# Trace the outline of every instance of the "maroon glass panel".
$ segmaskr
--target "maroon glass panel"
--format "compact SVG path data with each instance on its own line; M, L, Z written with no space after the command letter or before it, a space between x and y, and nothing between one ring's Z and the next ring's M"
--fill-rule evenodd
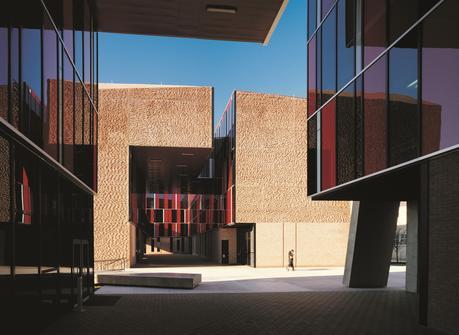
M367 175L385 169L387 165L387 86L387 65L386 56L384 56L364 73L363 77L364 79L363 105L364 115L364 174Z
M321 111L321 156L322 160L321 169L321 179L322 191L330 188L336 186L336 101L333 100L325 106Z

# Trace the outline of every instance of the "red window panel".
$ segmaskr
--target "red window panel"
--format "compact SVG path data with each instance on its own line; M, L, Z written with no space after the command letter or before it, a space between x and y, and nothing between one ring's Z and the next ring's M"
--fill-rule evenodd
M321 138L322 148L321 152L322 158L322 177L321 175L322 183L322 191L330 188L336 186L336 112L336 102L334 99L322 109L321 114L322 123L321 130Z

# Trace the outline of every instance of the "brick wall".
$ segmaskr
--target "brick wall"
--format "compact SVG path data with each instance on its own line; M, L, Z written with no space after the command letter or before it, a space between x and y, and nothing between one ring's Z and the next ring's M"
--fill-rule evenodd
M204 147L209 149L212 145L212 87L193 87L138 85L99 84L99 132L98 193L94 198L94 227L95 267L100 268L114 260L124 259L128 265L133 260L131 240L133 235L128 223L129 161L129 146Z
M306 100L299 98L244 92L236 92L236 222L241 223L257 223L256 250L258 266L282 266L287 264L286 258L288 250L295 249L297 266L344 266L350 218L350 202L322 201L312 201L307 198L307 145Z

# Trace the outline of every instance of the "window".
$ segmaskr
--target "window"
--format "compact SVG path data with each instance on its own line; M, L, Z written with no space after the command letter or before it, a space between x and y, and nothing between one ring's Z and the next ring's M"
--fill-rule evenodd
M308 38L310 37L315 30L317 26L317 0L309 0L308 3Z
M355 10L354 6L355 0L341 0L338 2L337 23L338 27L337 44L337 62L338 74L337 72L338 90L346 84L354 77L355 71L355 14L354 16Z
M20 120L21 124L21 128L25 135L35 142L38 146L42 146L42 99L41 48L41 19L40 22L31 22L31 24L21 30L21 42L22 94L22 110Z
M322 2L322 18L326 17L325 16L331 8L335 1L336 0L321 0Z
M0 116L6 120L8 120L8 30L5 22L0 22Z
M58 76L58 47L57 35L47 14L45 12L44 17L43 40L43 106L44 110L43 117L43 147L45 151L57 160L58 156L59 133L58 132L58 99L59 95Z
M321 111L321 123L322 121L321 130L321 158L322 162L321 179L322 190L324 190L336 186L336 100L333 100L325 106Z
M420 0L390 0L389 3L389 43L393 42L398 38L412 25L413 25L418 18L419 8L419 4Z
M342 91L336 98L337 110L336 112L337 136L336 150L337 154L337 183L340 184L347 182L355 178L355 163L356 141L356 126L354 90L354 84L351 84Z
M389 51L389 160L389 165L396 165L419 156L420 142L420 115L418 105L418 30L416 29L407 35Z
M308 188L308 195L314 194L318 191L317 187L317 157L318 153L317 142L317 116L316 116L309 120L308 125L308 143L307 141L308 148L308 162L307 160L308 167L307 171L308 175L307 174Z
M308 45L308 98L307 102L308 116L312 115L316 111L317 107L316 101L317 99L316 73L316 37L313 37L310 41Z
M459 35L453 32L459 31L459 25L456 14L459 9L459 3L455 1L446 1L424 21L422 36L422 118L422 154L426 154L455 145L459 143L459 96L458 92L459 82Z
M367 175L386 168L387 144L387 91L386 87L387 83L387 63L385 55L369 68L363 75L363 84L364 138L364 174Z
M322 87L321 92L322 98L321 100L323 104L333 96L336 92L336 10L334 8L323 24L322 31Z
M364 67L371 63L377 56L383 52L387 45L386 32L386 0L364 0L363 7L363 53Z

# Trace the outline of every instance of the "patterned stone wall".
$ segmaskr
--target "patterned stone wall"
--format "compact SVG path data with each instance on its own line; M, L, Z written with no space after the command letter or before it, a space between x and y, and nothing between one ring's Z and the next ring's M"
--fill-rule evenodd
M192 87L140 85L99 84L99 114L98 193L94 198L94 226L95 268L107 268L109 263L116 267L136 261L130 241L134 235L128 221L129 163L129 145L144 146L198 147L210 148L212 144L212 87Z
M312 201L307 197L307 145L306 100L299 98L244 92L236 92L236 222L241 223L256 223L256 266L286 266L288 249L296 249L296 266L344 266L350 218L350 202Z

